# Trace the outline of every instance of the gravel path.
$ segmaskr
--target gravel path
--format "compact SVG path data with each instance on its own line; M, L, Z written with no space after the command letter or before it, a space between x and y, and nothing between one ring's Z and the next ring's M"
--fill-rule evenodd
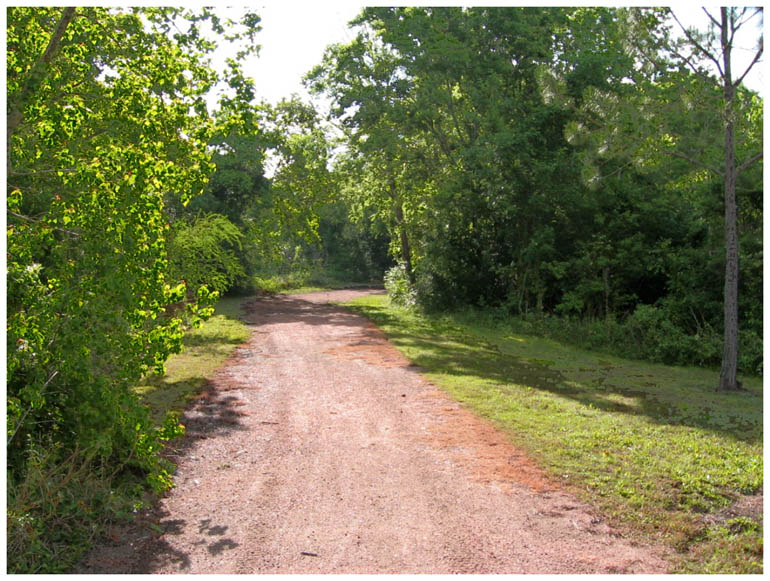
M640 546L614 533L586 506L559 489L499 432L467 411L424 380L367 320L326 302L344 300L373 291L336 291L321 294L262 297L247 304L252 336L217 373L184 418L188 435L178 444L176 488L133 525L112 529L107 540L90 552L75 572L86 573L652 573L666 571L661 551Z

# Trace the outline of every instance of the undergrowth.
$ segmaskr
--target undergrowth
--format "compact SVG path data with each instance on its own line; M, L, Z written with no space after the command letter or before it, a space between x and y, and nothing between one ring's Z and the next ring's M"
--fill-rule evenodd
M7 573L65 573L78 561L107 524L129 520L152 499L144 475L129 467L111 471L101 465L97 455L86 450L79 450L66 454L55 446L42 444L30 445L23 477L16 479L7 474ZM189 396L200 390L207 378L248 336L248 328L238 320L242 299L222 299L217 305L216 313L199 328L190 331L184 338L185 351L168 359L165 376L150 376L134 390L151 409L155 423L162 423L168 411L182 411Z
M464 405L496 424L568 489L598 507L609 521L635 534L665 542L674 554L672 572L758 573L762 571L762 512L742 516L744 521L720 517L743 496L761 493L763 484L762 429L762 379L744 377L745 393L716 393L717 372L705 369L677 367L633 361L566 346L554 341L520 333L502 320L495 321L469 313L431 317L393 306L385 296L368 296L349 303L352 309L368 317L386 332L395 345L435 383Z
M307 269L297 269L287 272L266 272L255 275L252 279L252 287L249 291L275 293L304 293L364 286L368 286L372 284L381 284L381 281L370 281L354 280L346 273L333 271L326 269Z
M149 405L156 420L163 418L170 411L180 411L184 409L191 398L201 391L211 374L222 365L236 347L248 338L250 330L239 320L241 306L245 298L222 298L217 304L215 314L199 328L190 330L185 336L183 353L171 356L166 363L166 373L161 376L155 375L147 376L144 382L136 387L135 391Z

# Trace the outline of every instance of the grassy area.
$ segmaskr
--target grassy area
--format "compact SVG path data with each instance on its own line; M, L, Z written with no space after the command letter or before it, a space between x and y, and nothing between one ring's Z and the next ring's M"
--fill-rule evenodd
M427 377L466 406L494 422L566 487L601 510L608 520L632 533L661 540L674 548L673 572L704 573L762 573L762 503L752 502L763 487L762 427L762 383L760 378L744 378L745 394L715 393L717 378L713 371L649 364L586 352L551 341L514 333L503 324L459 314L430 319L392 306L385 296L368 296L349 303L349 307L373 320L409 359L424 370ZM739 508L753 504L756 508L745 513Z
M305 269L282 274L274 274L266 273L254 277L254 289L271 293L284 293L288 294L317 292L357 287L365 287L381 284L381 280L371 283L364 283L360 281L351 281L342 273L331 272L324 270L317 270Z
M169 410L179 411L183 410L190 398L199 392L213 372L224 363L237 346L248 338L249 332L245 324L240 321L241 305L247 298L223 298L217 303L215 314L198 328L187 333L184 338L184 351L169 358L166 363L166 374L162 376L151 375L146 377L144 382L134 389L151 406L155 419L161 422Z

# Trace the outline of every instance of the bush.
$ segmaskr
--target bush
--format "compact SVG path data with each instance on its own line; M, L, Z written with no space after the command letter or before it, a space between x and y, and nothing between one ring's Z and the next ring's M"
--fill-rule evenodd
M416 291L410 282L407 275L405 266L400 264L391 268L385 273L384 280L384 285L388 295L393 303L402 306L412 308L417 304L417 295Z
M219 214L207 214L174 223L167 246L170 280L186 280L188 291L194 292L203 285L221 294L246 276L238 254L241 249L242 232L226 217Z
M745 372L760 375L763 373L763 343L761 335L754 331L748 329L746 330L739 330L739 369Z
M689 333L677 325L673 317L669 316L664 306L639 305L624 322L611 317L600 319L584 319L574 316L557 316L545 313L523 315L511 317L505 308L471 310L471 316L475 318L482 317L497 325L503 325L517 332L539 336L563 342L590 350L596 350L623 357L673 365L695 365L707 367L717 367L721 364L723 338L720 332L706 325L702 326L695 334ZM741 373L761 374L763 367L762 337L751 329L744 329L739 334L739 369Z
M703 328L699 334L690 335L674 324L666 311L660 307L649 305L638 305L633 314L629 317L624 326L633 340L633 347L636 351L636 357L662 363L684 365L688 364L715 365L719 363L721 352L718 338L712 330Z

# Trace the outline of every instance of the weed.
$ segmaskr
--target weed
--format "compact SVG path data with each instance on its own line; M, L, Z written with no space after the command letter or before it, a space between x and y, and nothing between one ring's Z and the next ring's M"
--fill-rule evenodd
M63 573L79 559L105 524L128 518L137 508L137 495L142 487L139 477L132 479L128 474L119 483L95 461L94 456L78 450L63 458L54 446L30 446L24 474L18 481L10 478L7 482L7 568L9 573Z

